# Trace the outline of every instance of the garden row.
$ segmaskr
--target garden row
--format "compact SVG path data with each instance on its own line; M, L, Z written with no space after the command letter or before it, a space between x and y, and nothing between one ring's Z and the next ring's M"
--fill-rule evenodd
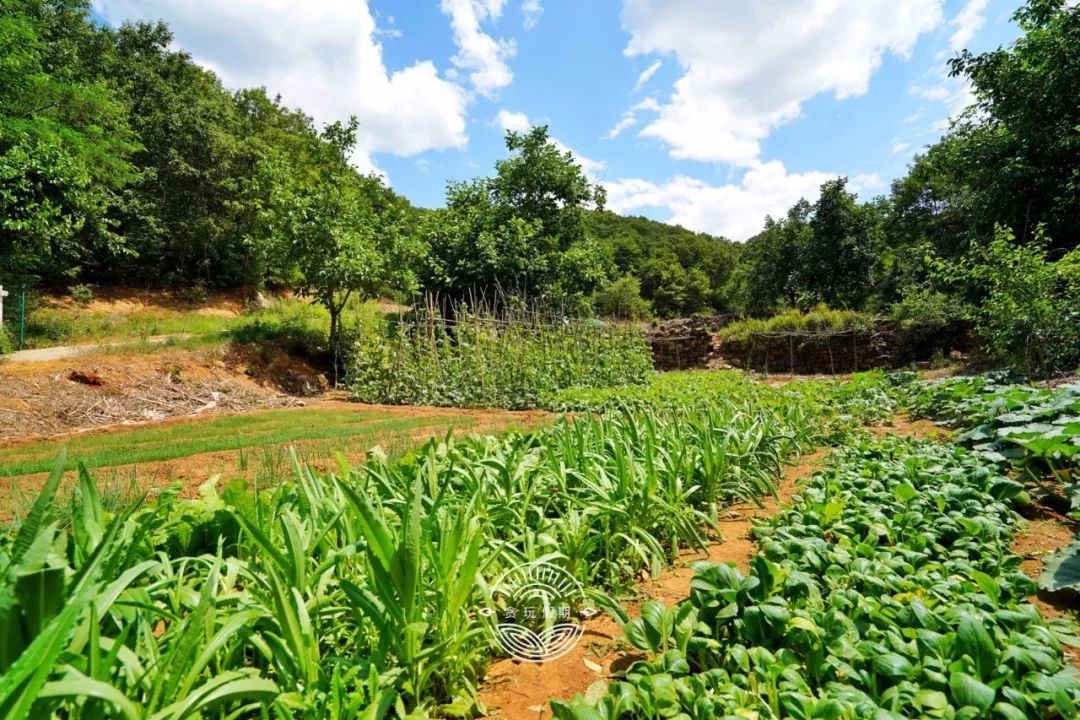
M762 549L746 577L732 566L701 564L693 581L690 599L674 608L648 603L639 618L625 623L627 639L651 658L634 664L605 697L553 703L556 719L575 720L622 718L1076 718L1080 709L1080 687L1075 670L1063 661L1062 642L1077 642L1068 625L1046 622L1026 599L1036 587L1019 569L1020 559L1008 550L1018 518L1010 504L1023 496L1025 486L997 472L987 461L963 449L926 442L864 439L835 452L833 465L809 481L791 509L755 530Z
M909 375L894 376L892 394L915 414L931 418L958 428L957 441L991 464L1013 472L1031 485L1039 501L1080 525L1080 382L1052 388L1024 385L1008 373L994 373L985 376L953 378L935 382L917 382ZM1044 574L1040 582L1044 588L1055 591L1067 588L1080 592L1080 541L1079 537L1073 544L1052 554L1044 564Z
M476 714L474 694L495 648L483 609L493 602L485 587L509 567L537 559L557 564L588 588L618 589L663 566L685 547L702 545L721 505L768 494L785 457L819 442L829 402L803 402L815 392L829 394L832 386L807 386L802 392L765 388L733 374L715 377L713 390L689 405L636 404L566 420L534 434L433 442L400 462L373 457L366 465L324 475L296 466L294 480L268 489L228 483L219 495L210 484L197 502L166 495L152 504L115 513L105 511L87 474L63 524L51 511L59 474L54 475L22 526L0 540L0 718L178 718L455 716Z

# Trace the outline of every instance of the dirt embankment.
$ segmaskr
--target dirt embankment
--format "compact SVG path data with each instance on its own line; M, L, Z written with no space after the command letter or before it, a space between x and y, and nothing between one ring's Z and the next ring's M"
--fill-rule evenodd
M298 399L286 391L304 387L324 391L327 385L322 375L300 360L272 358L267 371L254 370L251 362L242 355L215 348L194 351L177 348L164 348L152 354L105 352L45 362L11 362L0 364L0 439L42 438L100 427L160 421L172 417L295 405Z

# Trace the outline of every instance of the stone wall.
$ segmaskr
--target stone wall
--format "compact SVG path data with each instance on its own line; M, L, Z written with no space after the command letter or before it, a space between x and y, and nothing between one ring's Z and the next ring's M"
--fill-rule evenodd
M657 370L675 370L706 367L715 354L715 335L719 330L738 319L739 315L716 315L662 321L651 325L648 332L653 349L654 365Z
M655 368L659 370L733 367L767 373L820 374L846 373L877 368L895 368L928 361L935 356L969 352L974 345L969 328L959 323L932 329L904 328L891 321L880 321L871 329L830 334L818 333L761 333L744 340L718 340L716 336L720 329L739 319L739 315L719 315L664 321L652 324L649 329Z

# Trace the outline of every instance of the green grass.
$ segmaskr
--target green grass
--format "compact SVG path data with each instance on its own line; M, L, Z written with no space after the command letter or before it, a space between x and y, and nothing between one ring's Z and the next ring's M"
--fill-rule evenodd
M325 309L304 299L277 299L268 308L231 316L201 314L196 308L183 310L153 305L130 313L91 311L76 307L43 307L33 310L27 317L25 347L40 348L74 344L103 343L118 343L125 349L153 346L147 343L150 337L166 335L190 335L189 340L200 343L281 341L306 351L320 343L325 344L329 328L329 315ZM379 313L377 302L356 300L347 307L343 318L344 326L349 327Z
M379 439L423 428L455 426L460 429L474 424L474 417L459 414L419 417L397 414L389 416L378 410L299 408L220 416L199 421L130 429L38 442L0 449L0 477L18 477L50 470L61 448L66 445L70 459L67 469L74 469L77 459L92 469L97 469L173 460L199 454L222 451L240 451L242 462L263 457L265 452L277 446L316 441L333 441L333 448L366 450Z
M796 309L786 311L765 319L748 318L731 324L719 331L720 339L746 341L755 333L798 332L819 333L870 329L875 321L875 317L869 314L850 310L830 309L822 304L813 309L805 312Z

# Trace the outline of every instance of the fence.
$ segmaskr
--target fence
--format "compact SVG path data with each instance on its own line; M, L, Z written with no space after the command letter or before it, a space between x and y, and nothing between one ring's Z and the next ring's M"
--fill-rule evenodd
M4 329L4 324L7 319L5 307L5 298L11 297L13 293L16 299L16 305L17 309L15 313L17 319L14 323L17 328L16 339L17 337L17 349L22 350L25 344L26 316L26 303L27 289L24 285L13 291L6 290L4 286L0 283L0 329Z

